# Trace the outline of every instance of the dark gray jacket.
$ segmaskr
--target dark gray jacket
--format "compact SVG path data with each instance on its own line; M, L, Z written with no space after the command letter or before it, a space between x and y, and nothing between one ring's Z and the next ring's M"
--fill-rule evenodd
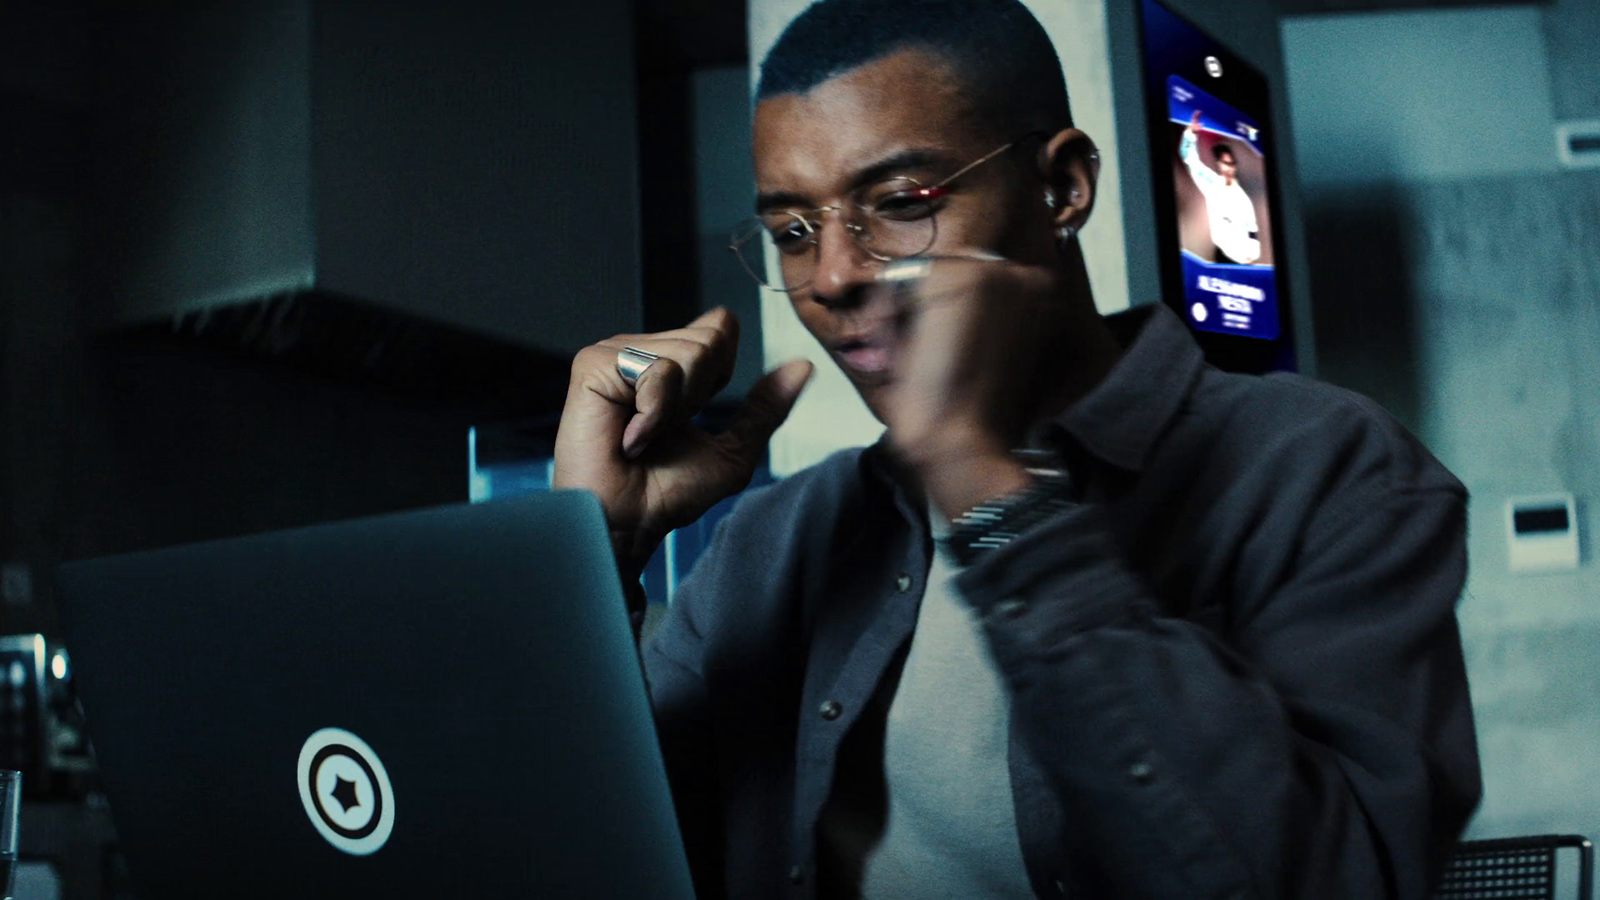
M1020 839L1032 884L1041 897L1423 899L1481 793L1475 743L1454 607L1465 577L1465 489L1416 441L1366 399L1294 376L1231 376L1208 367L1177 317L1159 306L1111 318L1129 348L1110 376L1043 435L1064 455L1084 501L962 573L957 588L978 611L1012 695L1010 770ZM914 626L932 551L924 504L881 446L843 453L744 499L726 520L644 652L664 755L702 897L808 897L818 893L817 823L841 772L841 743L878 722Z

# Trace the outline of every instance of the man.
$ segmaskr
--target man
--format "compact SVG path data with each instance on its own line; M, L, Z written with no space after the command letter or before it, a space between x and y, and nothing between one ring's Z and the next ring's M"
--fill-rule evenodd
M1423 898L1480 793L1473 730L1453 609L1464 575L1464 489L1415 442L1366 400L1291 376L1239 377L1207 368L1181 323L1160 304L1104 320L1096 314L1076 234L1092 213L1099 164L1091 138L1073 127L1060 67L1045 33L1016 0L821 0L793 22L764 61L753 128L761 220L782 265L769 277L888 428L877 446L842 453L739 501L643 650L659 735L701 896ZM675 332L616 336L578 353L557 441L555 486L592 489L606 508L619 564L630 587L660 537L743 486L810 374L810 363L787 363L762 378L729 431L709 436L688 421L730 373L737 323L718 310Z
M1258 225L1252 200L1237 181L1237 165L1232 147L1222 140L1213 145L1212 152L1217 168L1214 172L1201 161L1197 147L1201 113L1196 110L1180 141L1179 155L1205 200L1212 239L1217 251L1217 263L1254 264L1261 256Z

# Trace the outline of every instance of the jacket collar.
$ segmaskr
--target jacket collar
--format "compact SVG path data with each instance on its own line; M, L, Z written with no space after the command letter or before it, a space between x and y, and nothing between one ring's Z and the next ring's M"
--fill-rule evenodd
M1104 320L1126 349L1103 381L1045 427L1064 432L1089 454L1127 471L1140 472L1155 445L1168 428L1190 394L1204 365L1203 354L1183 324L1165 305L1151 304L1109 316Z

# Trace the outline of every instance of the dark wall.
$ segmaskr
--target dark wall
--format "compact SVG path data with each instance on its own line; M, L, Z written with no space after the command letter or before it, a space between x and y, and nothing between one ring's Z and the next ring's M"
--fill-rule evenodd
M81 24L90 55L81 68L91 80L87 98L93 126L87 137L94 164L85 174L95 197L96 257L105 274L105 288L92 298L91 309L104 322L146 320L215 303L280 294L312 287L316 264L311 176L309 4L304 0L252 0L240 3L103 6Z
M319 288L369 300L568 357L595 339L640 328L638 157L632 20L628 0L589 0L583 3L490 4L461 8L445 3L332 2L312 4L312 127Z
M61 4L0 6L0 117L27 125L5 144L5 166L0 169L0 506L0 559L32 574L33 602L0 604L0 631L57 630L49 573L61 560L463 500L466 491L465 428L462 416L376 391L170 342L123 338L94 328L95 312L106 300L112 269L95 241L107 211L92 186L101 181L82 147L97 136L88 69L98 20L86 7Z
M230 3L106 5L91 21L96 192L103 202L100 247L110 278L97 302L107 319L125 324L311 289L566 357L596 337L640 327L638 162L632 17L628 0L521 5L243 0Z

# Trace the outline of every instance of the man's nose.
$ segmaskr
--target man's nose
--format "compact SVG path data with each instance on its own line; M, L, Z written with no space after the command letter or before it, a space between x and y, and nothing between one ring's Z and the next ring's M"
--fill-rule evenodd
M858 304L864 293L863 288L873 283L878 261L872 257L850 231L850 226L844 216L833 216L825 220L818 234L817 260L811 288L814 299L825 306L837 308Z

